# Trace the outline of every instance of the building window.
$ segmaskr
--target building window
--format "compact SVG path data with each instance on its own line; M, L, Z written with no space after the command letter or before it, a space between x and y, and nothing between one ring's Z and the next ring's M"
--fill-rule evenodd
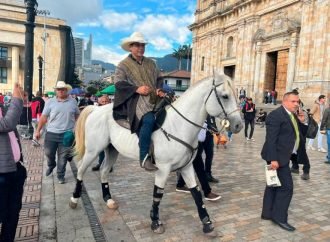
M201 71L204 71L204 66L205 58L203 55L201 63Z
M167 84L168 84L168 80L164 80L164 83Z
M0 83L7 83L7 68L0 67Z
M231 35L228 39L227 44L227 57L232 57L233 55L233 38Z
M8 57L8 49L9 48L0 46L0 58L3 59L7 59Z

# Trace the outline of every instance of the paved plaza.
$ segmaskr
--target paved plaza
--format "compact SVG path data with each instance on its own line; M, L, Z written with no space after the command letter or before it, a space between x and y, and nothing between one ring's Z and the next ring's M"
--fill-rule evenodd
M301 180L299 175L294 174L294 195L289 211L289 222L298 229L294 232L288 232L281 229L270 222L260 219L262 199L265 184L264 171L264 162L260 157L260 151L265 137L265 129L256 126L255 136L256 142L246 142L242 132L233 136L233 140L226 150L222 147L215 149L215 154L213 166L213 173L215 177L220 179L220 183L211 185L214 192L222 194L222 198L216 202L204 201L216 229L222 236L214 239L209 239L203 235L202 228L193 199L190 194L179 193L175 191L176 173L172 173L165 188L165 194L160 206L160 217L166 228L165 233L160 235L153 233L150 229L150 222L149 213L152 203L152 198L154 174L146 172L139 167L139 162L130 160L120 156L114 167L114 172L110 174L110 187L113 198L119 203L119 209L114 211L107 208L102 198L99 172L92 172L90 167L84 179L86 191L75 210L70 209L68 204L75 185L75 165L67 163L66 184L58 184L55 174L45 178L47 166L43 158L43 147L33 147L29 141L23 141L24 151L30 176L27 180L23 199L24 203L17 233L17 241L49 241L144 241L296 241L330 241L330 195L329 188L330 166L324 163L326 154L315 151L308 151L311 162L311 179L307 181Z

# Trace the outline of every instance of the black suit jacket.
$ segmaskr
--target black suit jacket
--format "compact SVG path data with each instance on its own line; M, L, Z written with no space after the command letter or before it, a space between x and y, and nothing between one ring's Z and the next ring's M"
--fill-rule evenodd
M261 154L262 158L268 162L273 161L278 161L280 167L284 166L288 164L295 145L295 134L294 127L292 123L289 115L283 106L281 106L273 111L267 116L266 121L266 137L264 145ZM300 140L304 139L307 131L308 126L303 124L296 118L300 132Z

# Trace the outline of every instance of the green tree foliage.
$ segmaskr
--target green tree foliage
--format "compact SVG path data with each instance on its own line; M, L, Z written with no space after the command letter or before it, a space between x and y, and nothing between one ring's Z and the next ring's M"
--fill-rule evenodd
M89 93L93 95L97 93L98 91L98 89L93 86L88 86L86 89L87 93Z
M178 69L181 70L181 66L182 60L183 59L191 60L192 50L191 45L190 47L190 43L189 45L180 45L177 49L173 49L173 51L172 56L176 58L178 61ZM187 71L188 69L188 61L187 63Z
M73 87L71 88L79 88L83 86L83 83L79 78L77 73L74 73L71 79L68 84L69 84Z

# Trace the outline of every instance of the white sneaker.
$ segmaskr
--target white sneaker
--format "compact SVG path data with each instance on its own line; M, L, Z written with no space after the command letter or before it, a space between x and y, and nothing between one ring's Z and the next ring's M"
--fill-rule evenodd
M247 141L251 141L250 140L247 136L246 139Z
M255 139L253 138L249 139L252 141L255 141Z
M322 147L323 148L319 148L318 151L324 153L326 153L328 151Z

